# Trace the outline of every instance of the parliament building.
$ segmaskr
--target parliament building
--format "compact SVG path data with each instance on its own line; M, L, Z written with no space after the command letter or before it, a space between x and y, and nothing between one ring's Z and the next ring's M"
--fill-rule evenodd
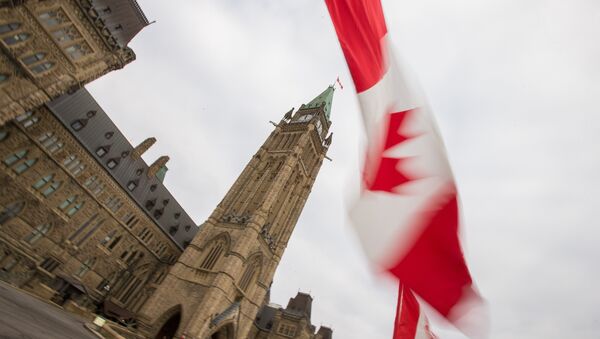
M116 331L127 338L279 338L332 339L332 330L324 325L317 330L311 322L312 296L300 292L283 307L271 302L269 291L277 268L331 143L331 107L334 89L330 86L312 100L284 114L224 197L204 223L197 225L164 185L169 156L162 156L149 165L141 157L157 140L151 137L133 146L86 89L85 84L134 60L136 54L126 45L148 22L135 0L0 0L0 204L0 279L67 310L88 317L98 314L114 321Z

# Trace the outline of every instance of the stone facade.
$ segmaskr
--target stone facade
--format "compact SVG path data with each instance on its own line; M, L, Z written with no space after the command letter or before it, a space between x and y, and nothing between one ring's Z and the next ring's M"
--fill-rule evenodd
M139 312L139 319L143 325L142 329L148 336L199 338L248 338L257 314L262 305L278 265L316 178L331 141L327 134L330 126L329 113L334 88L330 87L309 104L303 106L292 116L291 112L284 117L250 161L227 194L200 229L192 241L168 273L164 281Z
M51 112L44 106L34 111L23 114L0 128L0 278L22 288L30 290L59 304L73 301L93 312L109 300L116 317L126 317L127 312L134 314L164 278L169 267L183 250L156 222L98 162Z
M305 339L332 339L332 329L322 325L315 334L315 326L311 324L311 311L313 298L308 294L299 292L295 297L290 299L286 308L270 303L266 300L265 304L261 309L256 318L255 324L250 333L249 338L260 339L286 339L290 338Z
M26 0L22 1L0 1L0 125L20 114L33 109L65 93L75 90L109 72L122 67L135 59L135 55L126 43L149 22L134 0Z

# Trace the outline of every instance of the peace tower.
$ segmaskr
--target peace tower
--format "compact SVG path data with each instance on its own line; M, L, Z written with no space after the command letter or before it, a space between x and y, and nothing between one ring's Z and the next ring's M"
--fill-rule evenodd
M286 114L247 165L223 199L204 223L190 244L172 267L166 277L139 312L141 330L154 338L246 338L271 284L274 274L310 192L331 142L331 134L327 136L331 125L330 116L334 88L330 86L312 101L302 105L294 114L293 109Z

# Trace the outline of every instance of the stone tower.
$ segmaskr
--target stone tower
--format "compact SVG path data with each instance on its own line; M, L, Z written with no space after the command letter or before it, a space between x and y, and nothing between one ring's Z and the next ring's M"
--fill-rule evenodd
M334 88L330 86L317 97L293 113L293 109L287 113L244 169L234 184L172 268L167 276L139 313L142 330L152 337L163 338L233 338L246 339L253 322L272 281L275 272L319 171L331 141L331 135L327 136L331 124L330 115Z

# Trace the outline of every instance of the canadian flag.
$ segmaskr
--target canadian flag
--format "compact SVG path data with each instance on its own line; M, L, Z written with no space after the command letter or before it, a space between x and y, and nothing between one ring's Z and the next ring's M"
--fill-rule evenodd
M486 325L463 324L461 318L476 305L481 305L482 301L475 289L462 252L459 240L459 208L458 195L443 143L430 110L418 84L392 53L380 0L325 0L357 91L368 142L360 195L350 211L351 218L367 255L376 268L386 270L399 278L407 292L399 294L399 303L412 291L467 334L477 336L474 332ZM395 338L409 338L409 336L395 336Z

